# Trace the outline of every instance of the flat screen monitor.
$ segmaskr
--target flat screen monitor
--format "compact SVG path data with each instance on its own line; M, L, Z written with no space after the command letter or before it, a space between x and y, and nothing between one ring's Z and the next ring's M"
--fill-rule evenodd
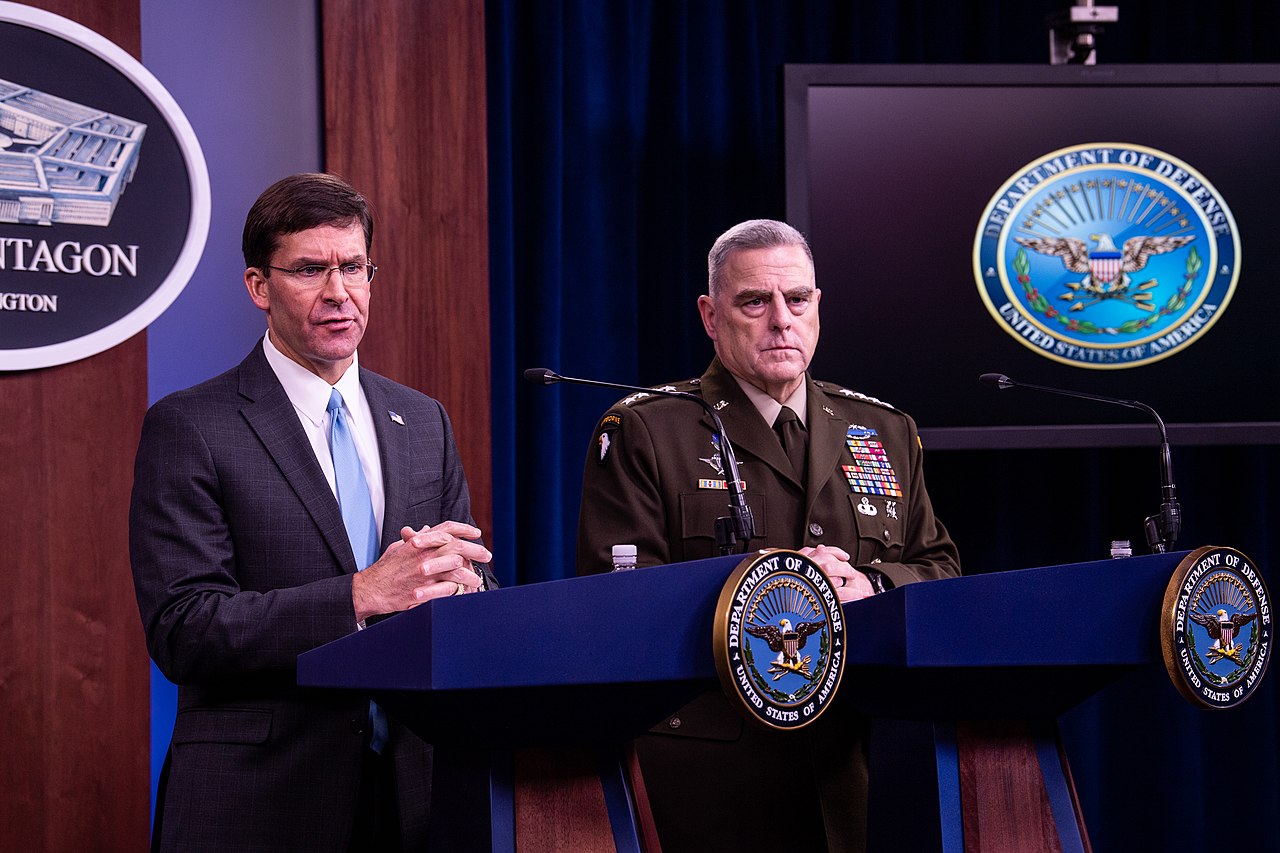
M1143 412L1030 391L980 385L979 375L998 372L1020 382L1145 403L1169 425L1171 440L1183 443L1272 443L1280 441L1280 126L1280 66L798 66L785 68L788 218L811 241L821 299L822 335L812 372L887 401L914 415L932 448L1095 446L1150 443L1156 434Z

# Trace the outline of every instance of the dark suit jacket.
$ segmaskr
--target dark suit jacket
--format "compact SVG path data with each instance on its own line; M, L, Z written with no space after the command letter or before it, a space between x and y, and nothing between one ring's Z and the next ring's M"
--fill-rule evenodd
M356 566L337 504L291 403L258 345L239 366L206 382L155 403L146 416L137 456L130 514L130 546L136 593L150 653L162 672L179 686L178 710L156 823L161 849L228 851L271 850L346 851L368 729L368 699L296 687L296 656L357 629L350 588ZM451 520L472 522L467 487L446 414L438 401L363 369L359 377L374 418L384 476L385 506L382 548L399 539L398 530ZM393 722L391 747L404 835L411 850L424 844L430 789L431 747Z
M893 585L959 574L958 552L933 510L924 482L920 441L912 418L893 407L834 384L807 379L808 462L805 483L795 476L778 438L737 383L716 358L702 377L668 387L701 396L715 407L736 450L757 530L750 548L832 545L846 549L856 567L878 570ZM865 838L866 759L863 749L866 720L825 718L801 732L768 732L748 726L717 689L684 707L635 743L664 850L739 849L860 850ZM715 556L714 521L729 513L724 466L712 441L715 425L693 403L666 397L632 395L613 407L602 419L586 461L577 553L579 574L608 571L612 544L636 544L638 566L648 566ZM844 466L858 467L847 441L851 431L881 445L901 495L879 494L852 486ZM786 820L768 808L743 808L761 800L761 777L785 773L790 781Z

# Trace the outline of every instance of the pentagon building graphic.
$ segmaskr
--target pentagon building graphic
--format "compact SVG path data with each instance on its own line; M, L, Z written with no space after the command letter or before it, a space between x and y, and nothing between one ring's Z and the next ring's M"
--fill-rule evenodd
M146 125L0 79L0 223L108 225L121 195L134 174Z

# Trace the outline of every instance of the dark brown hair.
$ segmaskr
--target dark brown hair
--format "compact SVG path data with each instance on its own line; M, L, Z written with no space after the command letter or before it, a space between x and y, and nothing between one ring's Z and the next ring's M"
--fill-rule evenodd
M246 267L265 268L278 246L279 237L327 225L344 225L359 221L364 233L367 253L371 247L373 235L373 216L367 200L349 184L334 175L319 173L300 173L281 179L266 189L257 199L247 215L242 238L242 249Z

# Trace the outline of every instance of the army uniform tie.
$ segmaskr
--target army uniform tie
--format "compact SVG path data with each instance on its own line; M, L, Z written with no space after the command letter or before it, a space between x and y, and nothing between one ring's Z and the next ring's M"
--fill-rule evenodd
M798 481L804 484L807 454L807 430L791 407L783 406L773 425Z

